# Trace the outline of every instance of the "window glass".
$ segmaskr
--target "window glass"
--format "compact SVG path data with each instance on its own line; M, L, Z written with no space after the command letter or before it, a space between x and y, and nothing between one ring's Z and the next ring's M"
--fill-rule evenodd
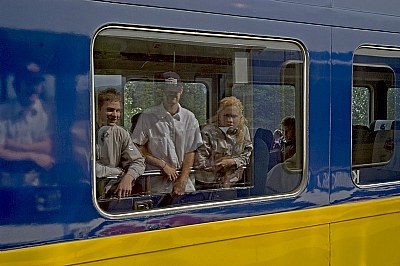
M369 122L370 104L371 97L369 89L365 87L353 87L352 100L352 121L353 125L358 125L369 126Z
M162 98L163 82L151 82L136 80L130 80L125 83L124 90L124 119L123 123L125 128L130 129L132 128L132 117L139 114L148 108L156 105L162 102ZM189 106L191 111L196 117L200 125L206 124L207 112L207 88L205 84L201 83L184 82L183 93L179 103L184 107Z
M399 115L396 108L399 104L398 92L395 88L399 86L396 83L398 79L400 50L392 47L388 48L380 47L362 47L355 52L354 59L353 73L352 114L352 158L353 178L356 183L362 185L373 184L398 181L400 177L400 166L397 162L399 158L399 148L400 140L398 137L400 127L400 123Z
M400 92L399 88L390 88L388 89L387 100L387 106L388 104L387 111L387 116L389 120L395 120L396 117L399 117L399 106L397 105L400 101Z
M125 28L110 27L101 31L96 37L93 46L94 80L94 103L96 147L96 198L100 209L111 214L128 213L161 209L269 195L294 193L302 184L304 115L304 51L298 43L267 38L245 37L222 34L179 32L159 29ZM131 190L127 185L130 172L134 180Z

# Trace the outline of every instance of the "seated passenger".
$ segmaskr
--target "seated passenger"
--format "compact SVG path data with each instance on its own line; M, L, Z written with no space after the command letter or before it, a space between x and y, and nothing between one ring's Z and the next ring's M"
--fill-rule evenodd
M151 177L151 192L156 194L165 193L169 193L172 198L183 195L186 192L190 192L195 190L194 183L194 179L189 175L194 162L195 154L196 149L202 144L201 136L198 122L193 113L182 107L179 103L183 91L183 87L179 75L174 72L167 72L163 74L165 81L163 93L163 99L161 104L144 110L140 116L137 124L132 134L133 141L138 144L146 159L146 170L161 170L162 176L158 175Z
M120 176L120 180L112 192L120 198L128 196L131 194L133 184L138 177L143 174L145 168L144 159L139 151L133 143L127 130L117 125L119 119L121 114L121 97L115 88L109 88L98 92L98 112L99 116L97 126L100 127L97 132L97 146L96 177Z
M295 122L295 118L293 117L285 117L281 122L282 131L283 137L283 139L281 143L281 161L283 162L294 155L296 152L296 141Z
M250 162L250 158L253 147L250 136L248 127L246 125L246 120L243 114L243 106L239 99L233 96L224 98L220 101L218 110L216 116L212 118L211 123L205 126L202 131L202 135L204 144L198 149L197 156L198 168L209 172L211 174L201 173L197 173L196 180L207 185L217 184L218 187L229 187L234 183L242 179L243 173L243 168Z

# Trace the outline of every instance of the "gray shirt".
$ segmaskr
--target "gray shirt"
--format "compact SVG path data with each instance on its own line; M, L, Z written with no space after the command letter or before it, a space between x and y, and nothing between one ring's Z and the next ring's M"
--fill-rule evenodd
M250 158L253 148L249 132L247 126L243 126L244 136L243 142L238 142L236 135L229 131L228 129L226 133L217 126L212 124L205 126L201 132L204 143L198 150L197 157L199 168L209 168L213 166L214 162L221 158L228 157L234 160L237 168L245 166L250 163Z
M103 126L98 130L97 139L97 155L98 157L96 163L96 176L99 177L115 176L120 174L123 168L127 173L131 175L136 179L144 172L145 166L144 161L146 161L132 141L128 132L124 128L117 126Z
M209 125L205 126L201 132L204 144L198 148L197 157L196 156L198 169L213 172L215 162L222 158L230 158L234 160L236 165L230 169L222 173L201 173L197 174L196 179L206 183L211 183L218 182L218 176L222 174L229 178L231 182L236 182L241 179L243 171L241 168L245 167L250 161L250 157L253 150L253 145L251 140L249 131L247 125L242 128L244 134L243 141L239 142L236 135L236 131L230 128L230 129L225 128L226 132L213 123Z

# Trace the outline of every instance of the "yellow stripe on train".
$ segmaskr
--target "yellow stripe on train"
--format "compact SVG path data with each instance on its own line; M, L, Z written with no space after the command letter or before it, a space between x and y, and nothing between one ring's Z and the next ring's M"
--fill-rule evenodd
M400 243L400 230L398 230L400 218L400 197L376 200L289 212L239 219L194 225L155 231L54 244L1 252L0 265L73 265L77 264L102 265L266 265L400 265L400 258L397 250Z

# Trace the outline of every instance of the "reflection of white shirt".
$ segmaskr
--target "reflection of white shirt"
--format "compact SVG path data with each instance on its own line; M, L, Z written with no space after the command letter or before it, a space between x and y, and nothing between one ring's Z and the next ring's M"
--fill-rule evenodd
M31 144L42 140L49 136L47 131L48 123L48 117L43 108L41 101L38 100L27 110L18 104L10 105L12 104L6 104L0 107L0 113L7 112L7 117L3 116L0 120L0 145L4 145L6 139L8 138L21 144Z
M266 194L274 194L287 193L292 191L296 189L300 185L302 174L297 172L292 172L289 170L294 170L298 168L296 160L296 154L290 158L283 162L276 165L268 172L266 182Z
M164 107L162 103L159 105L147 109L141 114L132 136L133 141L139 145L143 145L147 144L148 151L154 156L165 161L179 169L182 167L184 156L187 153L195 151L202 143L198 122L193 113L186 109L180 106L177 113L172 116ZM171 192L172 188L172 183L161 177L152 177L152 192ZM186 191L194 191L194 183L189 179ZM146 170L160 170L157 166L146 164Z

